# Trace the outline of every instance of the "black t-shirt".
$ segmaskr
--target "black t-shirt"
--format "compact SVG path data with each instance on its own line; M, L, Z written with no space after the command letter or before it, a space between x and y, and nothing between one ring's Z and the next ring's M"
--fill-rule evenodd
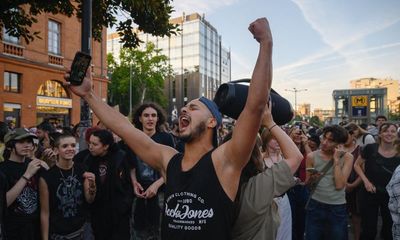
M124 236L129 235L129 218L131 214L131 209L133 197L133 190L130 175L130 168L125 156L125 152L119 149L113 149L104 156L93 156L89 154L87 158L84 161L86 171L93 172L96 177L96 184L97 190L95 199L90 208L91 220L94 233L96 239L113 239L114 235L119 234ZM122 240L127 238L118 238Z
M167 168L167 180L165 190L165 209L163 213L162 226L162 239L170 239L179 240L188 239L193 240L216 239L222 240L230 238L231 229L233 217L233 209L234 203L226 194L219 181L211 158L212 150L202 157L196 165L191 169L185 172L181 171L182 154L176 154L170 161Z
M22 191L13 203L8 207L7 214L7 222L14 220L21 223L25 223L38 218L39 214L38 178L42 171L38 171L27 183ZM29 163L32 160L28 159L21 163L8 160L5 161L0 164L0 169L5 175L8 188L7 191L11 189L15 185L25 172Z
M7 208L4 225L5 229L4 231L7 239L27 240L40 239L39 212L39 204L38 187L39 177L43 172L41 168L28 182L12 204ZM21 163L8 160L5 161L0 164L0 171L6 176L7 192L15 185L25 172L30 161L30 159L26 159L25 162Z
M135 162L136 160L134 152L130 149L128 145L122 140L117 143L117 144L119 148L125 152L125 157L126 155L127 162L129 165L131 169L135 168Z
M155 170L148 165L144 162L137 156L135 156L135 160L136 172L137 181L142 185L142 187L146 189L148 187L154 182L160 178L160 176L159 172ZM151 138L156 142L160 144L166 145L172 147L174 147L174 142L172 137L171 134L164 132L156 132Z
M54 166L48 171L42 175L43 178L47 183L49 195L49 231L50 235L54 233L62 235L68 234L78 230L82 227L86 219L87 213L87 204L84 196L83 181L83 176L84 170L80 164L75 163L71 169L67 170L63 170L56 166Z
M385 187L389 182L395 169L400 163L400 157L398 156L387 158L381 155L378 151L378 146L377 142L372 144L367 144L362 150L361 155L365 160L365 174L371 183L376 187L377 191L382 193L386 193Z
M7 190L6 179L3 173L1 171L0 173L0 240L1 240L5 239L4 234L4 226L3 226L5 218L5 212L7 207L6 204L6 194Z

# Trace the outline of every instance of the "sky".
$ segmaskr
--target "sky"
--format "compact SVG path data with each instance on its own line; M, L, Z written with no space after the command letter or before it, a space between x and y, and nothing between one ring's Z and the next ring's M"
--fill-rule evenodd
M350 80L366 77L400 79L400 0L244 0L175 0L171 3L175 11L171 17L181 16L184 11L187 15L195 12L205 15L205 19L213 25L221 36L223 45L231 49L232 63L232 80L250 77L258 54L258 44L247 29L251 22L260 17L266 17L269 22L273 37L273 56L274 76L272 86L281 95L286 98L294 105L295 94L289 90L298 89L297 96L297 104L310 103L312 109L316 108L333 109L332 91L336 89L345 89L350 88Z

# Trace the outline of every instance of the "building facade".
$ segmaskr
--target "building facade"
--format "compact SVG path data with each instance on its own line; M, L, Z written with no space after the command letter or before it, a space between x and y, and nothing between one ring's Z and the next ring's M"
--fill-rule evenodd
M318 108L315 108L313 112L313 116L317 116L322 122L329 121L334 116L335 112L334 110Z
M375 118L379 115L383 115L387 116L387 109L386 105L387 99L387 88L371 88L367 89L355 89L333 90L333 97L335 105L335 116L336 122L346 121L350 121L354 122L358 124L375 122Z
M80 99L63 86L65 70L70 67L76 52L81 49L81 24L76 17L69 18L63 15L42 14L37 16L38 22L32 25L30 32L40 32L41 39L37 38L28 45L21 39L8 35L6 29L0 29L2 36L0 47L0 83L2 87L0 91L0 120L15 123L17 127L33 127L45 119L62 125L77 124L80 120ZM106 100L108 81L106 77L106 43L92 41L92 71L94 75L94 89L101 98ZM106 28L103 32L103 39L106 39Z
M384 79L372 78L363 78L359 79L350 81L351 88L357 88L355 89L366 88L386 88L387 90L387 101L388 111L391 112L399 112L400 101L399 100L400 94L399 81L388 78Z
M311 116L311 105L308 103L303 103L298 106L298 113L296 113L302 116L309 117Z
M165 94L169 102L168 113L174 117L178 110L190 100L202 96L209 98L213 98L220 84L231 81L231 63L230 50L221 45L221 37L218 32L204 17L196 13L188 15L184 14L180 17L169 20L171 23L178 24L181 30L177 35L173 35L169 37L156 37L148 34L138 33L140 39L145 42L139 47L144 48L147 42L153 42L157 48L162 50L162 54L167 56L174 71L174 77L165 80L164 85ZM119 59L119 52L122 47L118 34L112 33L107 36L107 52L112 53L115 59Z

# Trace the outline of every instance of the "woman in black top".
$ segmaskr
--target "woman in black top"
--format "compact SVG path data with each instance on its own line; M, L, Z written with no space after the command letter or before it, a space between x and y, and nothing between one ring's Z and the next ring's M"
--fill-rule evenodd
M392 226L392 221L388 206L389 197L385 188L390 180L393 173L396 168L400 163L400 153L398 144L396 143L397 139L397 128L395 124L391 123L383 123L379 130L379 137L378 144L369 144L364 147L354 166L354 169L361 178L365 186L360 191L362 201L360 201L361 223L361 235L360 239L375 239L377 229L378 209L380 210L382 218L382 235L383 239L392 239L392 234L391 230Z
M133 192L130 174L130 168L124 152L118 148L114 141L112 133L107 130L100 129L91 133L89 140L89 150L90 154L83 158L83 163L88 171L93 172L96 177L97 194L94 201L90 208L91 220L94 235L96 240L111 240L130 239L130 219L133 196Z
M78 164L74 164L72 160L75 154L75 147L76 141L73 136L65 134L58 137L54 142L54 151L58 156L56 163L50 170L44 173L40 179L39 186L40 190L41 222L42 240L55 239L81 239L83 234L83 228L87 214L87 207L86 203L93 203L96 193L95 177L93 173L88 172L84 172L83 168Z

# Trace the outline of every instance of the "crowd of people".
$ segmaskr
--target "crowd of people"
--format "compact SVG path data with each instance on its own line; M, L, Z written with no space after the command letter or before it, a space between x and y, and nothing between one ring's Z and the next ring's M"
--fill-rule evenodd
M354 239L374 239L378 235L384 239L397 239L400 235L400 148L398 142L398 126L390 122L383 116L377 117L376 126L367 130L353 122L319 128L303 122L289 126L277 126L271 113L272 103L268 102L272 79L272 38L267 19L261 18L250 24L249 30L261 47L249 89L247 101L242 113L229 130L222 123L222 116L214 102L204 97L192 100L181 109L179 118L168 127L166 113L155 103L143 103L134 110L132 122L98 98L92 91L90 74L86 78L81 86L70 86L71 91L86 100L101 122L86 130L84 137L89 148L79 151L77 127L55 127L47 120L33 128L11 128L0 122L0 141L4 146L0 166L0 240L59 240L94 239L98 240L203 239L349 239L348 219L351 219ZM376 221L382 217L382 228L378 232Z

